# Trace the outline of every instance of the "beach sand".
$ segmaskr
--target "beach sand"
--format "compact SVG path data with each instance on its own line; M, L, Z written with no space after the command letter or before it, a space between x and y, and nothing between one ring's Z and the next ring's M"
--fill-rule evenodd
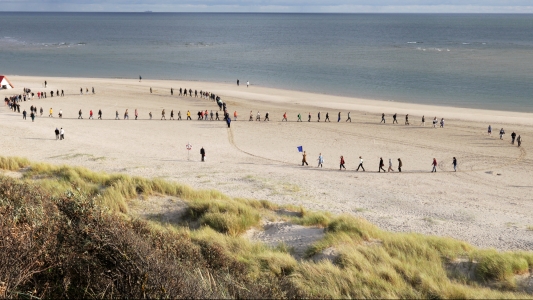
M457 238L481 247L533 250L533 171L533 160L530 154L533 137L533 114L454 108L348 98L252 86L217 83L135 79L53 78L18 76L10 75L10 79L17 89L0 91L0 98L22 92L23 86L36 91L65 90L65 97L51 97L21 102L21 111L35 105L44 109L43 117L37 117L34 123L4 106L0 107L0 155L25 157L34 161L81 166L97 171L117 172L146 177L158 177L191 185L195 188L219 190L231 196L267 200L281 204L301 205L310 210L323 210L360 216L384 229L399 232L416 232ZM231 117L236 109L240 120L231 123L231 131L223 121L195 121L198 110L215 111L219 106L207 99L177 96L180 87L209 91L221 96L227 104ZM394 173L377 173L379 157L383 157L387 170L389 157L393 162ZM270 113L270 122L247 122L251 109L254 117L259 110L263 119L266 112ZM168 121L172 109L185 119L187 110L191 111L193 121ZM509 144L512 130L523 137L524 145L520 148ZM302 167L297 145L306 149L309 166ZM431 122L434 116L445 119L445 129L433 128ZM55 127L65 129L65 141L56 141L54 132ZM328 111L332 123L316 122L317 111L322 111L322 121ZM116 109L122 119L125 109L129 109L130 120L114 121ZM360 156L364 157L366 172L355 172ZM95 88L96 95L79 95L79 88ZM316 159L321 151L325 159L324 168L318 169ZM438 173L430 173L433 156L439 161ZM338 171L340 155L345 157L347 171ZM453 172L452 160L455 155L459 161L459 172ZM203 146L206 151L206 162L200 162L199 150ZM397 173L397 157L403 160L403 173ZM391 114L397 112L400 125L393 125ZM502 141L498 138L498 130L503 127L507 133ZM382 112L387 114L387 124L379 124ZM403 125L406 112L410 117L411 126ZM486 136L489 123L494 128L492 137ZM104 120L96 120L98 109L102 109ZM420 126L421 115L426 116L426 127ZM95 113L95 120L88 120L90 108ZM162 108L166 111L166 121L160 121ZM284 111L288 114L289 122L281 122ZM134 120L134 109L139 109L140 119ZM188 161L187 142L193 145ZM302 114L303 123L296 122L298 112ZM352 123L344 122L350 110ZM337 124L337 114L341 110L342 121ZM64 116L61 120L56 116L61 108ZM83 120L77 119L80 108L83 112ZM47 117L52 106L55 117ZM306 122L309 111L312 115L312 122ZM41 85L46 79L49 85L46 89ZM151 110L154 120L147 120ZM170 95L170 87L174 87L174 96Z

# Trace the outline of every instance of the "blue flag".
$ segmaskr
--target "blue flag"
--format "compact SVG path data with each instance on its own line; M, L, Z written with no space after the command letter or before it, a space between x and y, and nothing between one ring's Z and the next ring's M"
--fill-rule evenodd
M298 146L297 148L299 152L303 152L303 146Z

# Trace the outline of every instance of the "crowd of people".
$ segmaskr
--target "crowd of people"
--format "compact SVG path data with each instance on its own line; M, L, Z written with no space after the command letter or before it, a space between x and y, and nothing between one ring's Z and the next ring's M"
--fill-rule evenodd
M229 114L227 104L222 101L221 97L211 92L194 90L185 88L178 88L179 96L198 97L205 99L210 99L218 105L219 110L201 110L197 112L197 120L214 121L225 121L229 128L232 120ZM20 102L33 100L35 95L30 89L24 88L22 94L4 98L6 104L12 111L20 113ZM392 159L388 159L388 171L384 169L385 164L381 157L379 163L378 172L394 172ZM39 110L33 104L30 108L30 117L33 122L38 114L42 117L44 111L41 106ZM514 132L511 135L511 144L517 143L519 148L524 140ZM182 120L182 116L181 111L175 112L171 109L169 120ZM433 127L436 128L440 123L440 128L444 128L444 118L439 119L435 116L433 120ZM251 110L249 116L249 121L261 121L261 114L258 110L254 119L254 114ZM60 140L64 140L64 128L59 129L55 128L56 139ZM346 170L344 156L340 156L339 170ZM322 168L324 161L322 154L320 153L318 159L318 167ZM42 92L38 91L37 96L38 99L47 98L47 92ZM357 170L361 169L365 171L363 164L363 159L360 155ZM302 165L308 165L306 152L303 151ZM397 169L400 173L403 165L401 158L397 158L398 164ZM434 157L432 164L433 167L432 172L437 172L437 161ZM325 112L324 122L331 122L329 112ZM392 115L392 124L398 124L397 115L396 113ZM123 115L123 120L129 120L129 113L127 108ZM454 156L452 165L455 171L457 170L457 160ZM98 109L98 119L103 120L103 115L102 109ZM267 111L264 116L263 121L270 121L270 115ZM283 113L281 121L288 121L287 111ZM166 120L166 112L164 108L161 113L161 120ZM136 121L139 117L139 110L135 107L134 115ZM380 124L386 122L386 115L382 112ZM64 96L64 91L55 90L56 96ZM296 122L302 122L302 116L299 112L296 117ZM237 121L238 117L237 111L233 111L233 121ZM316 122L321 122L321 112L317 112ZM347 117L345 122L352 122L350 112L347 112ZM78 119L83 119L83 113L81 108L78 112ZM405 125L410 125L408 113L405 116ZM120 115L117 109L115 112L115 120L120 120ZM192 120L189 109L186 114L186 120ZM337 123L342 120L341 112L337 113ZM422 116L420 125L425 127L425 116ZM503 128L500 129L500 139L502 139L505 132ZM307 121L312 122L312 115L309 111ZM93 110L89 110L89 119L93 119ZM63 113L60 108L58 115L59 119L63 117ZM488 135L492 135L492 128L489 124L488 131ZM49 117L53 117L53 109L49 108ZM27 116L27 112L23 109L22 114L25 120ZM151 110L148 114L149 120L153 119ZM174 89L170 87L170 95L174 95ZM49 94L51 98L55 95L53 90ZM83 88L80 88L80 94L83 95ZM84 92L89 93L89 89L87 87ZM94 95L95 91L93 86L92 92ZM45 80L45 87L48 85ZM151 86L150 93L153 93Z

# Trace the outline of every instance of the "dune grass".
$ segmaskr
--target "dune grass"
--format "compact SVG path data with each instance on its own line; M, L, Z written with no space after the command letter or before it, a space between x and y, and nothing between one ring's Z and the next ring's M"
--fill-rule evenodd
M18 158L0 158L0 168L13 171L21 170L24 175L20 182L34 186L57 198L73 193L82 195L102 213L118 216L126 227L139 228L150 237L154 244L163 249L177 249L184 247L192 252L179 258L180 263L191 264L200 257L190 254L198 252L208 269L198 269L190 278L202 278L202 290L211 292L218 287L223 292L211 295L234 297L253 294L231 293L227 282L262 282L262 289L254 290L255 296L341 298L532 298L521 292L515 276L529 272L533 265L533 252L502 252L478 249L464 242L452 239L411 233L394 233L383 231L365 220L348 215L335 215L324 212L311 212L299 207L277 205L263 200L235 199L213 190L195 190L187 186L158 179L148 179L120 174L108 174L89 171L85 168L34 163ZM291 255L289 246L283 245L274 248L246 240L240 235L252 227L258 226L263 219L277 219L305 226L324 227L325 237L309 246L305 259L299 261ZM183 226L157 223L153 221L140 221L127 214L129 201L156 194L175 196L188 203ZM448 271L447 266L458 258L467 258L475 268L475 276L470 278ZM335 251L334 259L315 262L310 260L329 248ZM208 274L214 270L221 272L214 280ZM197 223L199 227L189 227L190 223ZM1 199L0 208L8 203ZM233 273L245 277L232 278ZM37 214L39 210L35 209L32 213Z

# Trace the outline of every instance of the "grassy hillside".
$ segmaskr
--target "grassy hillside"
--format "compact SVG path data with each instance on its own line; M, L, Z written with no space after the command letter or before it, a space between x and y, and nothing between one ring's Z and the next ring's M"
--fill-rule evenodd
M283 207L264 201L231 198L216 191L198 191L186 186L155 179L146 179L120 174L95 173L84 168L33 163L21 158L0 158L0 167L7 176L0 176L0 298L54 298L58 297L81 298L123 297L138 298L300 298L304 297L343 298L532 298L523 292L518 279L520 274L527 274L533 265L533 252L501 252L479 249L460 241L441 237L385 232L364 220L346 215L337 216L320 212L311 212L295 207ZM297 260L289 247L282 245L274 248L247 240L241 234L253 227L259 227L262 220L274 220L324 228L325 237L309 246L304 259ZM163 224L134 217L130 212L129 204L152 195L167 195L177 197L188 204L180 224ZM336 253L330 259L316 260L327 248Z

